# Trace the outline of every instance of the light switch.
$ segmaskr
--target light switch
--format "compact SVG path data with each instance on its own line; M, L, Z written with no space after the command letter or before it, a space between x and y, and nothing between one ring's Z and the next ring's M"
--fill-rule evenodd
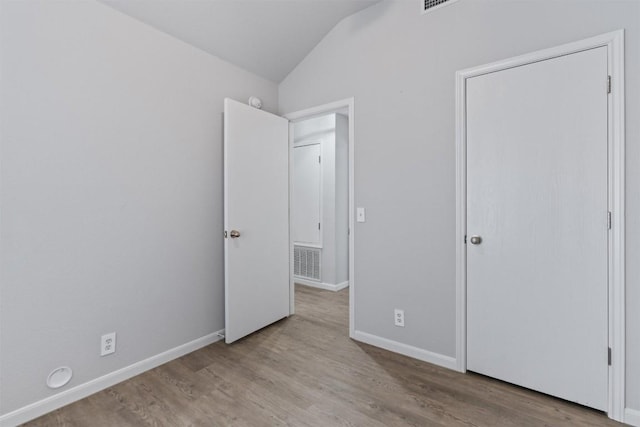
M365 222L365 208L363 207L358 207L357 210L357 219L356 217L357 222Z

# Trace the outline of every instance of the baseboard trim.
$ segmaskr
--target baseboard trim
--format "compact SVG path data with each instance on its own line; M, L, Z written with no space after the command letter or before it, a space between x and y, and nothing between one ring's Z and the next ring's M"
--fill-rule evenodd
M360 331L355 330L352 338L358 341L388 350L397 353L439 366L454 370L456 369L456 358L443 355L398 342Z
M161 353L74 387L39 401L20 408L4 415L0 416L0 427L14 427L86 397L149 370L220 340L224 337L224 329L223 329Z
M631 426L640 427L640 410L637 410L629 408L625 408L624 421L624 423L631 425Z
M349 286L349 280L338 284L330 284L304 279L299 277L295 277L294 280L295 283L311 287L322 289L336 292L346 288Z
M349 281L345 281L335 285L334 284L336 292L337 291L339 291L348 287L349 287Z

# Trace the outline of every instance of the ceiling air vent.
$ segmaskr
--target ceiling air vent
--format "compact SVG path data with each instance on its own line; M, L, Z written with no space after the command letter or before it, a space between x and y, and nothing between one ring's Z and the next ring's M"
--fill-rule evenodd
M430 12L444 6L449 5L457 1L458 0L421 0L422 13L425 13Z

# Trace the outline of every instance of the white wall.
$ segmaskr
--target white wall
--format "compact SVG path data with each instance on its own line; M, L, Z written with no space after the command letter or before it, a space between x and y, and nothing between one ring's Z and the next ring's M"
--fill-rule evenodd
M0 1L2 57L0 158L1 166L0 282L1 306L0 415L55 394L44 385L47 374L55 367L69 364L74 370L73 380L63 391L223 328L222 153L222 98L228 96L243 101L253 94L262 98L268 111L277 108L277 91L275 85L187 45L94 1ZM98 355L100 335L110 331L118 331L117 354L102 358Z
M336 125L335 128L335 211L334 215L336 219L335 228L336 237L335 244L336 248L335 255L336 284L340 284L348 281L348 261L349 257L348 248L349 234L348 236L349 218L349 196L348 191L349 177L348 172L349 166L348 162L349 144L348 116L340 114L335 114Z
M355 205L367 207L367 223L357 223L355 249L356 302L355 330L452 358L455 354L455 183L454 72L458 70L581 39L622 28L626 28L627 200L627 346L627 406L640 410L640 262L640 120L640 2L633 0L462 0L424 15L419 14L418 1L385 1L342 21L332 31L279 86L280 112L285 113L355 96ZM393 308L404 308L406 315L406 328L393 327Z

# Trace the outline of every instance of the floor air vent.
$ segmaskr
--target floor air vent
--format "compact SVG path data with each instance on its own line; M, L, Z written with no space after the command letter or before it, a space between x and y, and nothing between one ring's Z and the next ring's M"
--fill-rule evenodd
M322 249L298 246L294 246L294 275L300 277L315 280L320 280L320 268L321 250Z
M425 13L446 5L453 3L458 0L421 0L422 8L422 12Z

